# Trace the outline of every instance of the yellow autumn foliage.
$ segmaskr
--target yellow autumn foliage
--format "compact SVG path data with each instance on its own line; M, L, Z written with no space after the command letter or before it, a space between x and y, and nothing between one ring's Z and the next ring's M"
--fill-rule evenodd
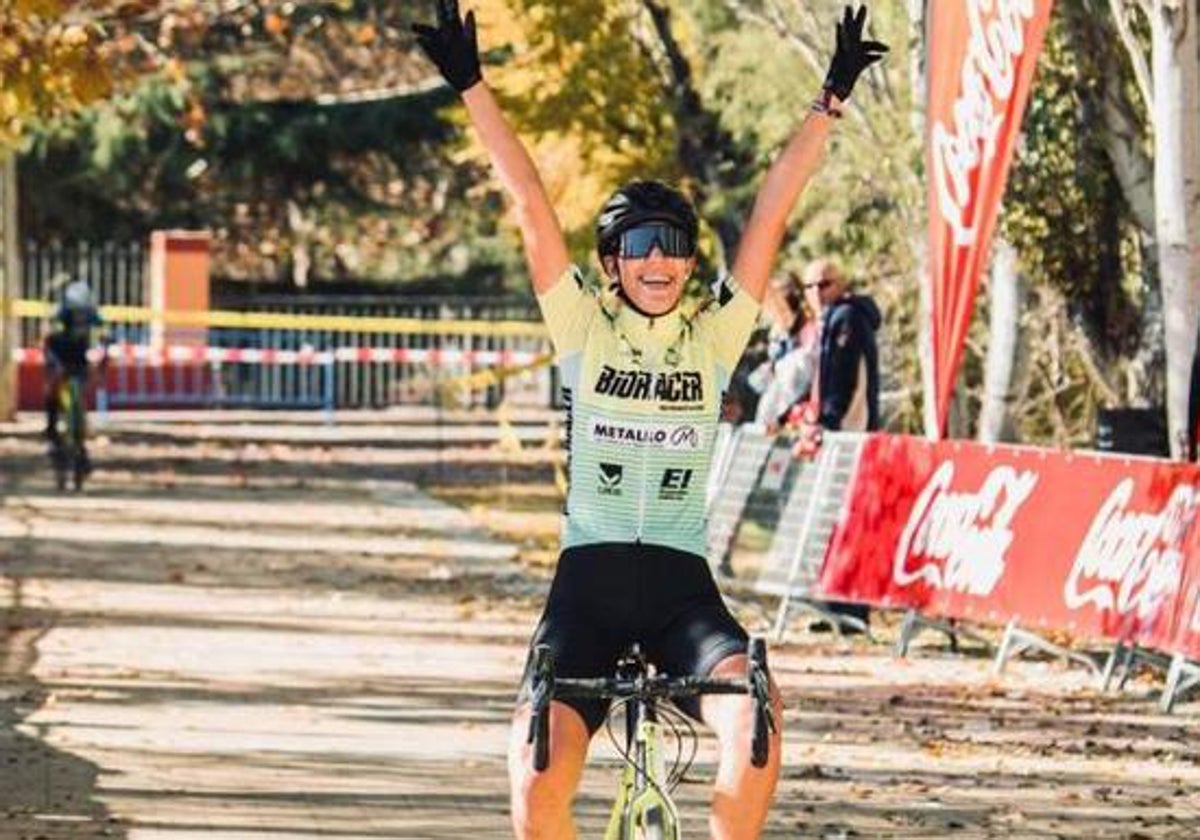
M0 7L0 149L11 148L26 134L31 122L50 119L76 110L110 93L114 75L107 54L109 46L102 29L91 22L100 18L111 4L96 1L79 3L57 0L15 0Z
M485 57L485 75L533 155L565 229L585 235L603 201L619 185L632 177L672 177L675 173L675 126L662 101L662 82L634 36L634 27L645 25L639 4L620 0L562 0L553 4L528 0L472 0L479 24L480 47ZM485 160L484 152L472 136L467 154L473 160Z

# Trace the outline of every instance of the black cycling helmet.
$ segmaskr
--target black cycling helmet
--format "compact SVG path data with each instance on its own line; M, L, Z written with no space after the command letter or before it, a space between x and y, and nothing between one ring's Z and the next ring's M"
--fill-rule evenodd
M681 192L658 181L633 181L618 189L607 201L599 214L596 224L596 238L597 250L600 257L615 256L618 250L620 237L623 232L642 223L655 221L668 223L687 233L694 250L698 236L698 217L690 200Z

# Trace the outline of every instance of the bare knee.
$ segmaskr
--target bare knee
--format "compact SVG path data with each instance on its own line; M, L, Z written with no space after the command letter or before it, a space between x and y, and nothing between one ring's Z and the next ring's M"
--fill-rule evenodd
M744 757L748 764L755 724L755 710L753 700L746 695L732 696L707 697L702 709L703 719L714 730L721 748L722 754L729 757ZM783 707L781 692L772 678L770 684L770 706L774 729L771 738L772 759L777 759L781 743ZM744 677L746 666L746 657L736 656L722 662L713 672L711 676L724 679L739 679Z
M512 817L517 836L523 840L560 837L570 830L570 810L586 758L589 736L586 726L576 712L555 702L552 707L550 726L550 752L548 768L539 772L533 768L533 745L528 743L529 714L527 708L521 710L514 719L510 740L508 760Z
M533 824L552 817L559 818L569 811L574 793L574 784L569 769L560 756L552 756L549 767L540 772L533 768L531 751L526 746L510 752L509 763L512 811L515 821L524 825Z

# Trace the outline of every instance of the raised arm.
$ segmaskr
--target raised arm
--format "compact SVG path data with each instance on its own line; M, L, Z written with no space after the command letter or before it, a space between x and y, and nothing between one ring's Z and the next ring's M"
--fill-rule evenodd
M447 82L462 94L471 121L501 182L513 203L517 216L535 292L541 294L549 291L570 265L569 255L560 224L532 159L505 118L494 96L482 78L479 60L474 12L469 12L464 20L460 15L457 0L437 0L437 26L414 25L413 30L423 51L438 68Z
M856 81L864 70L881 58L888 48L880 42L861 40L867 9L861 5L855 14L848 5L837 28L837 47L821 94L814 103L813 108L770 169L760 190L739 246L733 272L739 283L755 300L762 300L773 265L784 236L788 219L804 188L819 165L835 118L840 117L840 104L848 99Z
M757 195L752 212L738 247L733 273L741 287L757 301L763 299L770 274L785 233L788 219L804 188L821 161L834 118L828 111L820 113L813 111L807 116L770 169Z
M560 224L538 172L530 156L506 120L494 96L485 83L481 81L463 94L469 115L499 178L513 202L522 235L526 256L536 293L542 294L550 289L569 267L570 258Z

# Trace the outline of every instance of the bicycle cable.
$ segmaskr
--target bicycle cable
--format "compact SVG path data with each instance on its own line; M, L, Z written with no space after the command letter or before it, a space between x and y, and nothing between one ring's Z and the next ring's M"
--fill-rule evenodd
M615 703L610 709L606 722L606 730L611 742L621 758L638 773L642 778L646 779L659 795L665 799L669 799L669 793L673 788L664 789L649 771L647 767L630 754L616 737L612 723L615 714L637 698L623 698Z
M698 752L698 733L690 717L680 710L674 708L667 710L668 717L677 746L676 758L668 778L668 786L671 791L675 790L682 782L691 768ZM684 746L685 739L690 745L690 750L685 761L683 758Z
M668 789L673 793L678 784L679 776L677 775L680 767L683 754L683 734L673 709L659 710L662 717L671 731L671 736L675 745L675 755L666 779Z

